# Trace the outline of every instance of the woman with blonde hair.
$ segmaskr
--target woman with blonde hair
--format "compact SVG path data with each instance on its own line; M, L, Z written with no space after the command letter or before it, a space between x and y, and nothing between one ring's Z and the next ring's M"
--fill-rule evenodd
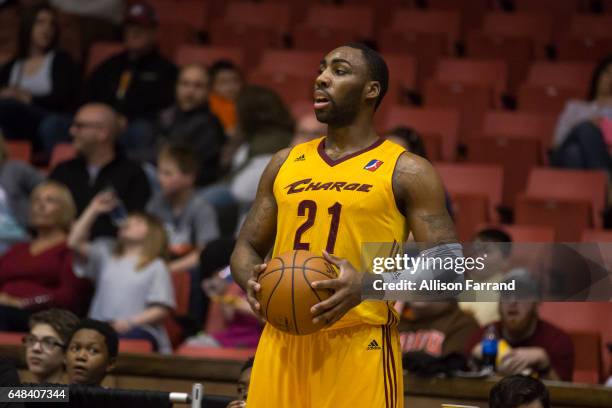
M120 204L113 191L105 190L95 196L75 224L67 243L76 252L74 266L76 274L94 280L96 287L89 313L90 318L110 322L122 338L143 339L151 343L154 350L164 353L171 353L171 347L163 322L175 305L173 286L165 260L167 248L167 239L163 225L153 216L143 213L130 213L119 225L118 235L116 239L101 238L89 243L88 237L91 227L99 215L113 211Z
M34 233L33 239L29 242L13 245L0 259L0 331L28 331L28 319L33 311L54 307L67 309L82 315L87 305L90 286L88 282L75 276L72 269L72 253L66 244L68 234L76 213L75 205L67 188L62 184L52 181L47 181L38 185L32 193L30 201L30 226Z

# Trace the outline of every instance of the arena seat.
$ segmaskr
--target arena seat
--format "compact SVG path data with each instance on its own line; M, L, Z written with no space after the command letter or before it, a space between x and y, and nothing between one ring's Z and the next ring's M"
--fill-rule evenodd
M574 365L574 371L572 381L578 383L598 384L602 381L603 377L602 342L602 337L599 331L570 331L567 333L571 336L574 347L575 354Z
M324 56L323 52L315 51L291 50L265 50L262 55L259 63L253 71L272 73L278 75L283 74L297 76L310 79L314 81L321 61Z
M553 37L556 37L566 29L573 13L581 11L586 12L585 0L565 0L561 1L553 0L513 0L513 2L516 12L532 12L545 13L553 17Z
M171 61L178 47L184 44L195 44L197 41L197 32L191 27L180 22L171 22L160 22L159 32L164 34L159 36L158 45L160 54Z
M87 62L85 73L87 75L91 74L98 65L110 57L123 51L124 47L122 43L116 42L96 42L91 45Z
M149 341L145 340L133 339L120 339L119 344L119 353L152 353L153 349L152 345Z
M538 61L531 66L526 83L532 85L548 87L551 86L558 88L580 90L586 96L590 83L594 67L594 64L589 62L550 62Z
M22 343L22 338L28 333L8 332L0 332L0 344L5 345L21 345Z
M554 242L554 235L555 231L552 227L535 225L511 224L513 225L491 224L483 224L478 226L478 231L487 228L494 228L499 229L507 233L511 238L513 243L550 243Z
M583 231L582 230L581 242L593 242L612 243L612 230L594 229L588 229Z
M612 16L608 15L576 14L571 17L569 25L568 36L576 38L584 38L595 39L597 38L612 39L612 30L609 28L612 27Z
M189 45L181 45L176 51L174 58L174 61L179 67L191 63L198 63L207 66L211 65L218 60L223 59L229 60L237 66L242 68L244 63L244 54L241 48L237 47L219 47L211 46Z
M522 193L517 195L515 206L515 222L525 224L552 226L555 230L555 240L561 242L577 242L580 238L580 232L592 225L590 221L592 217L592 213L590 204L587 200L569 199L563 199L539 197L531 197Z
M359 5L334 5L314 4L309 7L304 20L293 28L292 33L294 47L298 49L321 50L328 51L344 43L373 37L374 13L372 7Z
M607 191L607 177L605 172L601 171L591 171L544 168L536 168L531 171L527 185L526 194L530 197L538 197L555 199L560 200L566 199L571 200L585 200L590 203L592 214L592 218L588 221L597 228L601 228L603 224L602 214L605 206ZM581 228L578 233L582 232Z
M508 92L513 95L516 93L519 83L525 79L531 62L535 54L535 47L532 39L524 37L513 37L484 33L480 31L471 31L468 35L466 45L466 54L471 58L497 60L504 60L508 68Z
M276 30L279 35L285 34L290 30L291 18L291 6L289 3L277 2L263 2L259 3L234 1L227 4L223 16L219 20L228 25L270 28Z
M556 42L556 56L559 61L593 61L597 62L612 54L612 43L609 38L562 38Z
M461 13L461 19L462 23L461 30L462 35L468 32L468 30L481 27L483 18L486 12L488 11L490 3L488 0L427 0L426 5L427 9L436 10L454 10Z
M534 41L539 50L550 43L552 36L552 19L549 13L539 12L516 12L512 13L500 12L490 12L485 15L483 20L482 33L508 37L515 37L528 38Z
M315 77L314 73L310 78L305 78L296 75L280 73L275 73L260 71L253 71L248 76L249 83L263 86L274 90L280 95L285 104L290 105L295 102L304 100L306 98L312 98Z
M436 161L440 160L449 161L454 161L456 158L460 117L458 111L450 109L428 108L418 108L398 106L392 106L387 113L384 122L384 129L388 131L397 126L407 126L415 129L423 136L430 161ZM433 152L437 150L435 144L441 143L441 158L437 155L430 155L429 152Z
M176 303L176 308L170 316L166 318L164 325L173 348L178 347L182 342L184 338L183 330L176 319L176 317L185 316L189 313L189 309L190 289L191 285L190 274L187 272L174 272L171 275Z
M416 90L417 82L417 72L418 74L417 59L413 56L393 53L385 54L382 55L386 62L389 70L389 77L390 83L395 83L399 85L402 90Z
M178 1L172 0L150 0L149 2L155 9L159 20L161 24L168 22L186 25L197 31L202 32L207 29L208 15L208 2L197 0L182 0Z
M50 161L49 168L52 169L58 164L64 161L69 160L75 157L77 152L73 145L70 143L60 143L55 145L52 152Z
M564 88L560 88L552 85L548 86L543 86L533 85L526 83L519 85L518 94L518 110L525 112L559 114L564 108L567 102L572 99L584 99L586 95L583 91L574 89Z
M448 47L447 51L448 55L453 53L455 43L459 41L461 25L461 16L458 11L444 10L428 10L406 9L398 9L393 15L392 19L382 31L408 33L431 34L437 35L442 34L446 38Z
M457 83L453 84L443 83L433 80L428 80L425 85L425 107L430 108L444 108L457 109L460 113L459 141L461 145L466 142L470 135L480 129L483 117L487 111L493 107L493 102L494 98L492 89L484 85L463 84ZM469 104L465 102L469 100Z
M32 146L30 142L26 140L7 140L5 143L7 152L10 159L23 161L27 163L30 163L32 155Z

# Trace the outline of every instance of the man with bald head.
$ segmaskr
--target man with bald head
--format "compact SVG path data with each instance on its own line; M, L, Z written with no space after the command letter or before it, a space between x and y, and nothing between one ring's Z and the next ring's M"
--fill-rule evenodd
M77 112L70 128L70 133L73 139L73 144L78 153L76 158L63 162L56 166L50 175L51 179L64 183L71 191L79 214L83 211L95 194L104 189L112 187L128 211L140 211L144 209L151 193L147 177L139 164L127 158L115 149L117 138L125 126L125 119L109 106L101 103L90 103L81 107ZM92 229L92 238L103 236L113 236L116 230L108 215L99 216Z
M158 124L159 138L159 144L170 143L188 145L194 148L197 153L200 164L200 170L197 176L196 183L201 186L213 182L219 174L218 170L221 152L225 139L224 131L220 120L210 111L208 101L209 76L205 67L198 64L188 64L181 69L175 90L176 103L161 114Z

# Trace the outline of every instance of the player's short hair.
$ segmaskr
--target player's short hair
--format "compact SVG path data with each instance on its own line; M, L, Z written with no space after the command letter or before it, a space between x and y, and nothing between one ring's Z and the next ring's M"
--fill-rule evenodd
M173 161L183 174L197 174L200 169L200 162L197 154L193 147L183 143L167 143L162 145L159 152L159 159L167 159Z
M516 408L522 405L531 403L539 400L544 408L550 408L550 403L548 390L542 382L529 376L517 375L513 375L500 380L491 390L489 396L489 408Z
M375 111L382 101L388 89L389 75L387 64L380 54L365 44L356 42L347 44L344 46L360 50L365 58L371 80L376 81L380 83L380 92L375 104Z
M116 358L118 354L118 350L119 340L118 335L114 328L109 324L105 322L93 319L86 318L81 320L76 326L70 337L69 341L71 341L74 336L79 330L88 329L96 331L104 337L108 353L110 358Z
M49 325L59 336L61 340L66 346L75 328L79 322L79 318L73 313L67 310L54 308L41 311L31 315L28 322L31 331L36 325L43 324Z
M476 239L484 242L499 243L504 244L499 246L503 256L507 258L510 255L511 249L512 238L509 234L497 228L486 228L479 231L476 235Z

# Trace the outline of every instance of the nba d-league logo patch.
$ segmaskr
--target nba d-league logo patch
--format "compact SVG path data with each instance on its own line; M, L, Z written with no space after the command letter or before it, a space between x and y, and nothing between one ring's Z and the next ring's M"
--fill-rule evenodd
M364 169L372 172L376 171L383 163L382 161L375 159L373 159L365 165Z

